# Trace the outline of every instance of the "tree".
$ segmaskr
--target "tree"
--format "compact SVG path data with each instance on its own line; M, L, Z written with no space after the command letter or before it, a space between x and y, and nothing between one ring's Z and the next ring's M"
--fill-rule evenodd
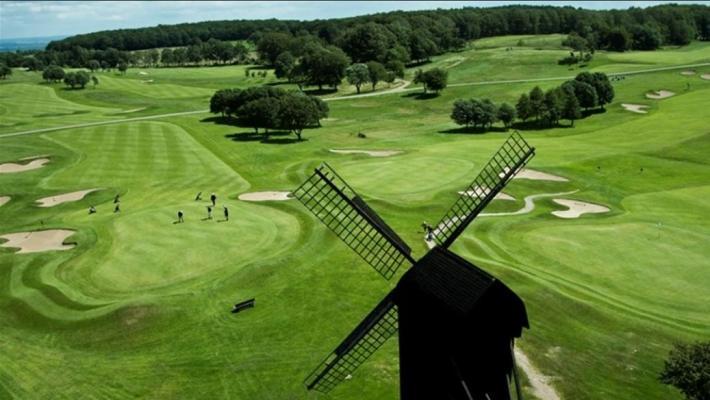
M388 49L396 40L395 36L382 25L372 22L357 25L353 28L346 30L338 42L340 46L350 57L355 63L364 63L368 61L379 60L384 61Z
M451 119L458 125L463 125L467 127L473 124L474 120L474 116L473 103L469 100L461 99L457 99L454 103L451 115Z
M26 57L23 61L21 65L24 68L30 71L37 71L42 70L44 66L42 62L36 58L29 56L31 57Z
M315 43L311 43L307 45L299 64L300 68L298 72L305 76L307 84L316 85L321 89L323 85L330 85L336 89L345 75L345 70L351 62L346 54L340 49L334 46L329 46L323 47Z
M425 71L417 70L413 80L414 83L422 83L425 94L428 90L432 90L437 94L447 86L448 73L445 69L437 68Z
M593 86L581 80L573 80L571 81L567 81L562 85L563 89L572 93L573 93L577 101L578 105L586 110L598 106L598 98L597 93Z
M55 65L51 65L44 69L42 76L47 82L60 82L64 79L65 75L64 70L60 67Z
M614 89L606 74L598 72L592 73L585 72L578 74L575 80L581 81L590 84L596 92L598 105L603 109L605 104L609 104L613 99L615 95ZM581 100L580 99L580 104L584 107Z
M533 115L532 109L530 101L528 94L522 93L516 105L516 111L519 118L525 121Z
M89 74L85 71L78 71L76 72L72 72L66 73L64 79L64 83L69 86L73 89L79 86L82 90L90 80Z
M609 50L618 51L622 52L631 48L632 40L631 36L626 29L622 27L618 27L611 30L606 33L605 37L605 41Z
M397 77L401 79L404 78L405 68L405 64L401 61L393 60L387 62L386 67L387 71L391 72L394 77Z
M662 371L659 378L662 383L674 386L680 390L688 400L710 400L710 341L698 342L691 344L676 344L671 351Z
M272 97L264 97L255 100L249 101L238 109L236 113L237 120L239 125L244 126L253 127L257 135L259 128L263 128L268 136L268 129L276 127L278 123L279 111L281 104L278 98Z
M534 116L537 122L541 116L543 112L543 108L544 94L539 86L535 86L530 92L529 96L530 112L530 116Z
M210 102L210 112L212 113L230 116L237 109L231 110L229 105L233 105L233 99L242 91L238 89L222 89L215 92L215 94L211 97Z
M274 73L277 78L289 77L291 70L295 67L296 60L292 54L288 50L278 55L274 63L275 70Z
M274 65L278 55L288 50L292 39L292 35L279 32L268 32L261 36L261 37L256 44L256 49L260 59L263 63L270 66Z
M589 45L588 41L580 36L575 32L573 32L567 36L565 40L562 41L562 45L565 46L570 47L572 50L581 52L589 49Z
M509 104L504 102L498 107L497 118L499 120L503 123L506 129L509 128L516 117L516 109Z
M87 68L93 73L101 68L101 65L99 61L94 59L91 59L87 64Z
M690 26L685 20L676 18L671 21L671 22L668 26L669 31L668 36L668 40L671 44L680 45L688 45L693 38L694 34L693 30Z
M93 84L94 90L96 87L99 83L99 81L97 77L92 75L91 78L91 80Z
M280 99L280 105L278 119L279 128L288 129L296 135L299 141L302 140L302 130L311 126L317 126L322 112L309 97L303 94L292 93Z
M367 65L362 63L358 63L352 65L346 69L345 73L347 79L349 83L355 86L358 94L360 93L360 89L363 84L369 82L370 76L369 70Z
M649 24L644 25L637 25L632 32L632 48L639 50L654 50L660 47L662 41L662 37L659 31L653 26Z
M563 86L562 90L563 94L561 116L561 118L566 119L570 121L571 126L574 126L574 121L581 118L581 112L580 105L575 93L574 89L570 86L565 87Z
M486 127L490 128L497 120L498 108L491 100L486 98L481 101L479 106L481 110L479 120L478 120L484 128Z
M122 62L118 64L118 69L121 73L121 74L125 75L128 68L128 66L126 63Z
M561 116L562 109L562 105L559 92L560 92L559 88L555 88L549 90L545 92L543 102L542 111L542 115L543 119L547 122L549 126L557 125Z
M384 66L380 63L376 61L371 61L367 63L367 68L369 72L369 81L372 86L372 90L374 91L378 82L386 79L387 72Z
M6 77L12 75L12 69L5 64L3 63L1 64L0 65L0 79L6 79Z

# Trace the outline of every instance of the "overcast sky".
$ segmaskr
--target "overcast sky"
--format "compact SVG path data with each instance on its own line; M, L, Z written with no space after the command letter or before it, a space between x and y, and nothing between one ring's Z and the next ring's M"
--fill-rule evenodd
M241 1L237 2L219 1L98 1L0 1L0 39L79 34L109 29L128 28L211 20L240 19L264 19L268 18L309 20L352 16L394 10L412 10L437 8L486 7L508 4L542 4L566 5L592 9L627 8L632 6L645 7L666 2L640 1L519 1L515 2L497 1L374 1L370 2L364 1ZM697 1L693 3L710 4L710 1Z

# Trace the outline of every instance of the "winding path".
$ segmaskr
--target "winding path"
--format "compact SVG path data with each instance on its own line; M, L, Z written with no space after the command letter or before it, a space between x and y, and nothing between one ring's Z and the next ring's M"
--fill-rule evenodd
M91 122L79 124L60 126L0 134L0 138L55 131L62 130L121 123L157 119L178 116L209 113L209 110L195 110L182 112L162 114L147 116L103 121ZM556 77L524 79L487 81L449 84L448 87L474 86L487 85L521 83L551 81L574 79L574 76L561 76ZM405 81L405 83L395 88L379 92L368 93L328 98L322 99L325 101L337 101L385 95L419 90L419 88L408 88L411 82ZM607 76L630 75L648 73L670 70L709 66L710 63L701 63L697 64L679 65L633 71L608 73Z

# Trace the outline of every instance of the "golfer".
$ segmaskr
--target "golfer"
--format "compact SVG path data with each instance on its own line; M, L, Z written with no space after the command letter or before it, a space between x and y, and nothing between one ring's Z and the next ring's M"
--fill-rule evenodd
M222 207L224 208L224 215L225 221L228 221L229 219L229 212L227 207L226 206Z
M91 214L96 213L96 209L92 204L89 209L89 214Z
M212 203L213 207L216 206L216 201L217 197L213 192L210 197L210 199Z
M121 211L120 208L120 203L116 203L114 211L114 213L120 212Z
M195 201L197 201L201 200L201 196L202 192L198 192L195 198Z
M177 214L178 218L178 222L182 223L183 221L184 223L184 218L183 218L184 216L183 211L179 210Z
M211 206L207 206L207 215L208 213L207 219L212 219L212 208Z

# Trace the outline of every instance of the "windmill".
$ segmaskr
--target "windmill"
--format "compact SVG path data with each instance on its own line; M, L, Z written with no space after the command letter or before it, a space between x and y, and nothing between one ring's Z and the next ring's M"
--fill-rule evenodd
M524 302L499 280L449 250L450 246L474 219L534 155L534 150L518 133L513 133L482 169L479 174L443 217L433 232L434 247L420 260L413 259L410 248L362 199L331 167L324 163L300 186L293 192L295 197L344 242L388 281L401 266L412 266L403 275L397 284L314 371L305 380L306 389L327 393L347 378L395 333L399 332L400 376L401 399L480 399L495 400L511 398L509 382L514 380L518 399L520 390L515 370L513 350L514 338L521 336L523 326L529 328Z

